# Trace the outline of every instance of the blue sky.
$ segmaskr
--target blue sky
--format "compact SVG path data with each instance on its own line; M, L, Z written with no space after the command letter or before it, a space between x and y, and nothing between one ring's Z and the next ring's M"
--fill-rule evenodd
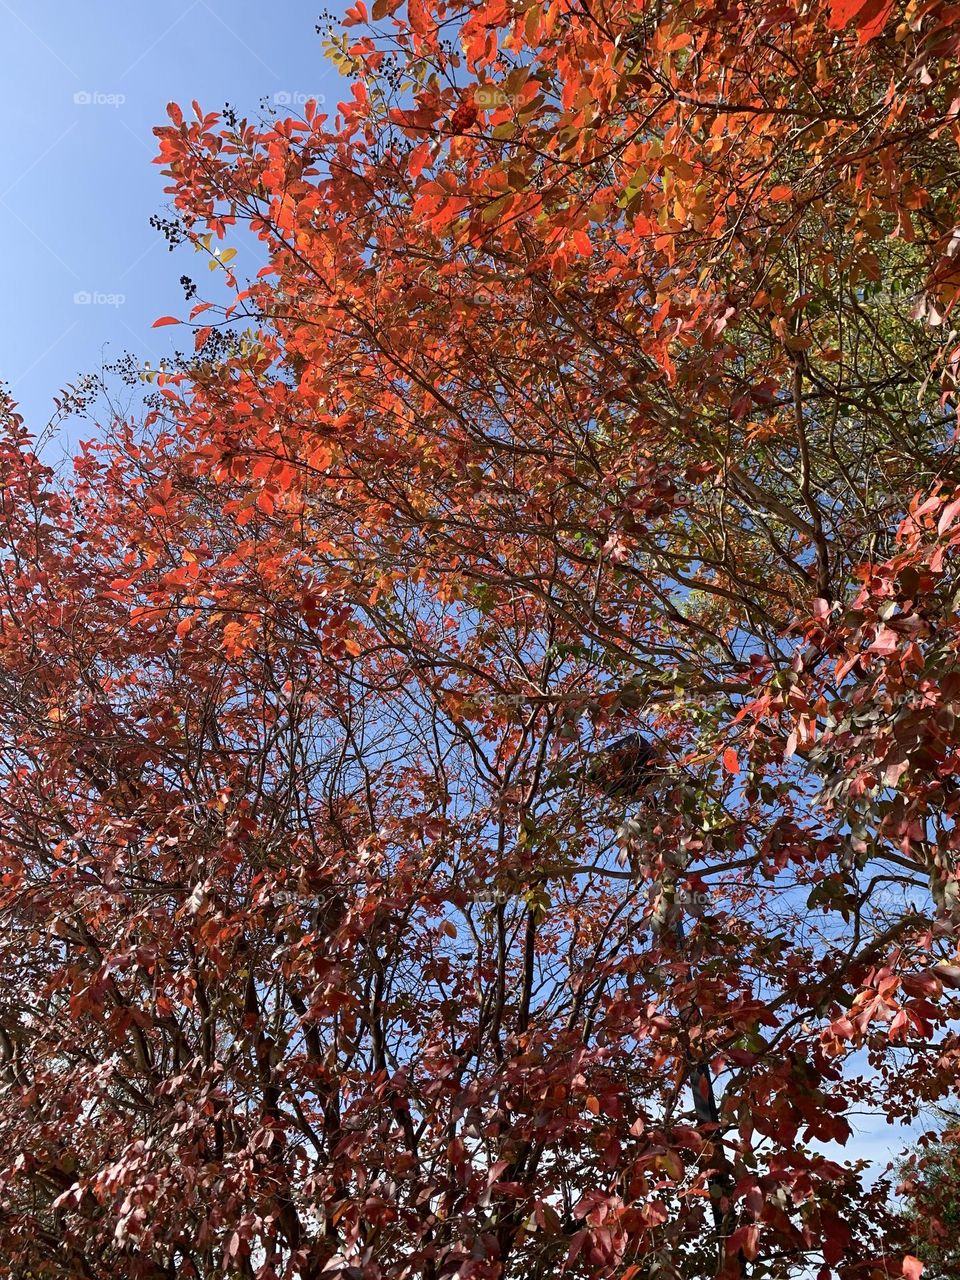
M166 202L151 129L166 120L165 105L173 99L187 108L194 97L209 111L229 102L240 114L257 115L262 98L270 105L319 98L332 115L345 86L324 57L316 27L324 0L171 0L152 6L137 0L0 0L0 46L4 51L0 183L0 237L5 305L0 323L0 372L34 433L47 425L58 389L130 351L154 364L183 337L183 330L150 328L157 316L186 313L179 276L195 272L196 260L189 250L172 253L149 223L151 214L164 214Z

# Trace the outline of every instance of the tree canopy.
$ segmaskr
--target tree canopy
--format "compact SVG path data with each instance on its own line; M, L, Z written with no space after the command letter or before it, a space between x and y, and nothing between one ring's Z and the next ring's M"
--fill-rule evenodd
M172 105L157 141L174 213L167 233L191 245L231 293L224 307L188 288L192 348L150 382L143 419L107 414L66 479L40 462L12 403L4 408L0 525L0 1251L18 1280L241 1276L267 1280L681 1280L716 1277L917 1278L916 1233L886 1174L842 1155L865 1108L900 1124L957 1095L960 892L960 614L955 301L960 282L958 11L948 3L556 0L359 0L325 42L346 80L337 111L255 121ZM246 281L233 261L241 235L254 236L265 267Z
M916 1252L929 1269L923 1273L932 1280L947 1280L956 1273L960 1260L957 1244L960 1221L960 1206L957 1195L958 1176L956 1115L948 1115L943 1131L932 1140L928 1139L911 1156L902 1169L903 1182L898 1189L907 1199L910 1222L917 1243Z

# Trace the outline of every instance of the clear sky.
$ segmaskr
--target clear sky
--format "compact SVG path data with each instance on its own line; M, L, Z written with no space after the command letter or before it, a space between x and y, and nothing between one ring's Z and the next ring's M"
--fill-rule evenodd
M183 330L150 328L157 316L186 313L179 276L193 273L204 288L191 250L172 253L148 221L167 207L151 129L165 120L168 100L216 111L227 101L242 114L257 115L262 99L270 106L316 98L333 114L345 86L324 56L316 30L324 0L166 0L162 5L129 0L0 0L0 47L4 51L0 143L0 236L4 306L0 329L0 373L34 433L47 425L58 389L130 351L156 364L165 352L183 343ZM338 13L347 5L336 0L328 8Z

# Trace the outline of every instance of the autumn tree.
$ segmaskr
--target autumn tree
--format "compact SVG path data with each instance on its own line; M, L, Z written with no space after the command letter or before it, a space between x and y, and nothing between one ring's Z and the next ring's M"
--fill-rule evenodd
M944 1279L956 1273L959 1262L956 1244L960 1222L960 1207L957 1202L957 1133L955 1116L948 1116L938 1138L913 1152L902 1170L903 1182L899 1190L906 1197L910 1219L916 1241L916 1252L926 1263L927 1269L923 1274Z
M860 1164L835 1157L865 1104L900 1122L956 1091L958 660L955 264L958 39L949 5L605 3L379 2L351 9L327 49L349 79L336 114L257 122L174 107L158 138L179 234L225 279L231 303L194 302L194 350L153 381L145 423L107 418L67 481L51 477L7 408L0 631L2 929L0 1247L18 1276L485 1278L918 1276L909 1219ZM238 277L237 240L249 229L268 264L252 282Z

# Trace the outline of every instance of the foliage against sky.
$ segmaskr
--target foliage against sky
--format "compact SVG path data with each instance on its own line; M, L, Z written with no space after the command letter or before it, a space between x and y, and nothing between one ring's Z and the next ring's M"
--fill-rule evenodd
M196 354L158 376L145 423L107 422L65 486L44 472L11 405L7 412L0 647L2 925L0 1247L20 1276L471 1278L918 1276L911 1221L862 1167L825 1156L866 1105L898 1123L956 1092L958 663L956 377L958 38L950 5L469 3L354 6L327 48L346 76L343 104L264 124L174 106L158 137L177 228L237 294L226 313L198 297L189 322ZM642 794L612 799L589 760L612 737L641 731L659 760ZM234 278L236 241L252 232L269 264L254 282Z

